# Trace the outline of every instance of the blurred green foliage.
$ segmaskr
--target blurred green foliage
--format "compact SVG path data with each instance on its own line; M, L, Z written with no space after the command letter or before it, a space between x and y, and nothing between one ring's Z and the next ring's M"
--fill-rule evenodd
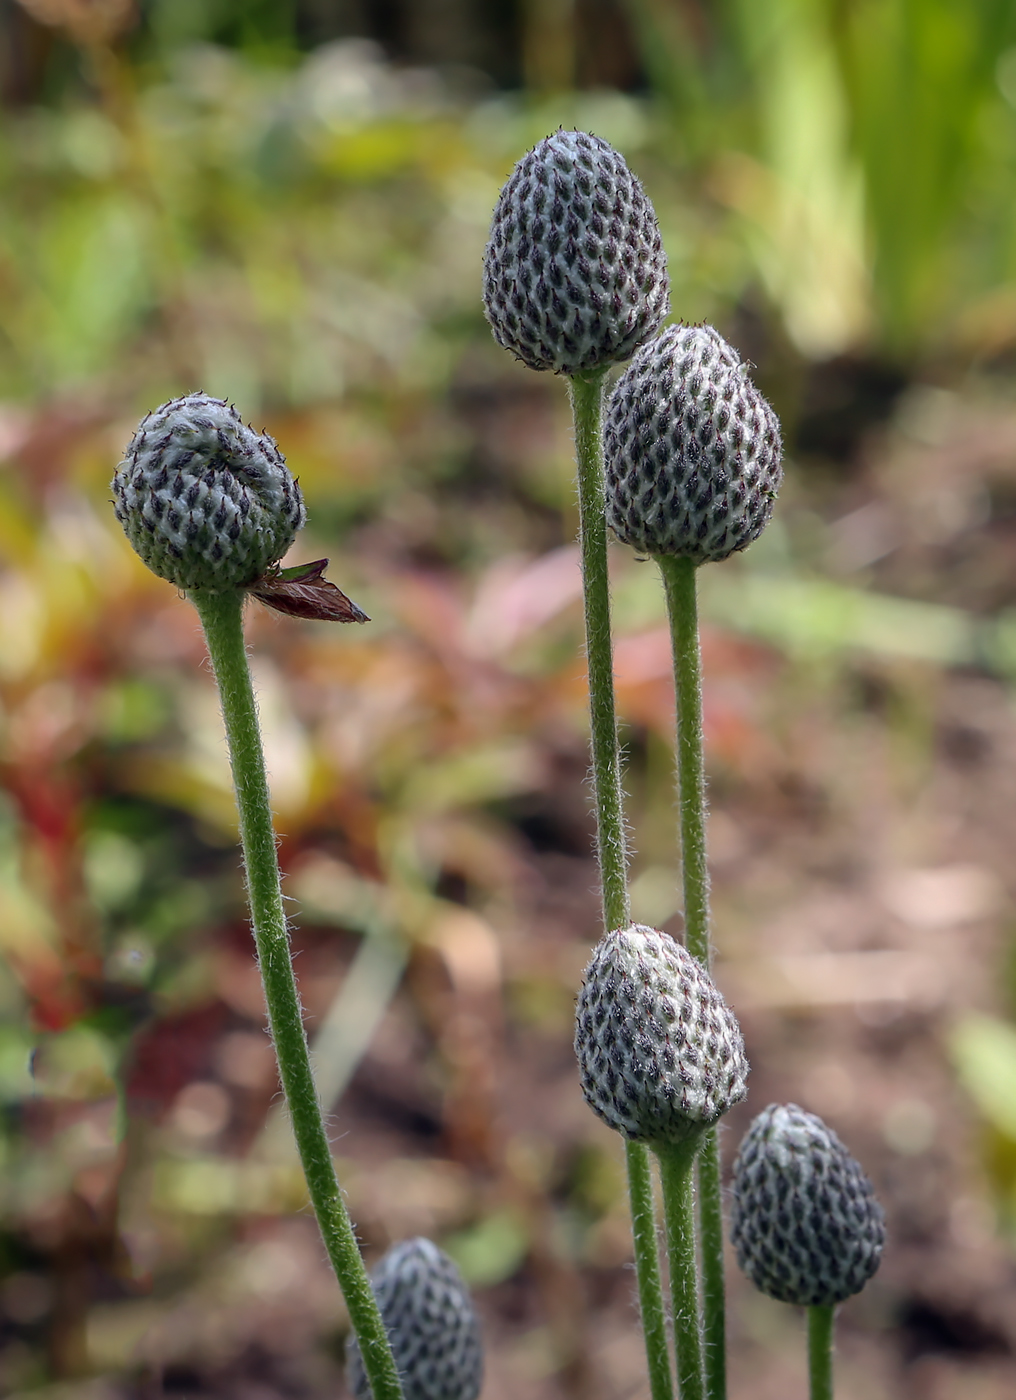
M307 403L391 375L431 388L441 383L479 325L474 283L490 202L517 151L560 121L592 125L633 157L660 208L675 270L675 312L723 319L746 296L761 296L804 356L870 348L898 356L991 350L1014 336L1014 215L1009 194L1016 171L1016 34L1011 6L1001 0L871 0L845 8L831 0L777 0L764 7L732 0L698 11L655 0L628 0L627 10L650 91L475 96L455 77L388 65L365 39L299 52L294 9L283 4L153 5L129 43L93 44L82 53L82 78L42 104L6 112L0 154L0 392L21 399L101 387L121 402L141 403L182 383L210 383L245 402Z
M951 1048L959 1079L979 1111L983 1120L984 1160L1003 1222L1010 1233L1016 1232L1016 1025L984 1014L970 1014L959 1020L952 1030Z

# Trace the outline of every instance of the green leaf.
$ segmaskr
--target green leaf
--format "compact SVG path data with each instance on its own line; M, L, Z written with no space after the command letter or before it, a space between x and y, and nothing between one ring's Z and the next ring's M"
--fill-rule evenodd
M950 1037L951 1056L960 1081L990 1124L1003 1135L1016 1142L1016 1026L986 1015L970 1014L955 1026Z
M445 1239L442 1245L458 1265L467 1281L474 1287L490 1287L512 1276L521 1264L529 1248L528 1234L523 1223L513 1212L506 1210L492 1213L470 1228Z

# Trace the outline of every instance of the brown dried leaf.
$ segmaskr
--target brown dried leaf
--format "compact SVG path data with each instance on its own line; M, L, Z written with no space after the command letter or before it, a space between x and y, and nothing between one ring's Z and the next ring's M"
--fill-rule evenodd
M267 574L250 586L248 591L265 605L286 615L313 620L365 623L370 620L367 614L335 585L322 577L329 560L321 559L310 563Z

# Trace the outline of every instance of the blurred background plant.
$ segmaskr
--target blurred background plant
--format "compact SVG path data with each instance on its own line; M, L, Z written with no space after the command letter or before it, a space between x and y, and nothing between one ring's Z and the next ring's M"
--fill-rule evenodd
M279 1118L243 904L229 784L214 695L192 613L131 556L108 505L108 480L138 416L170 395L203 386L276 435L302 483L312 518L299 557L332 556L332 576L375 620L355 634L251 612L251 632L303 988L352 1211L372 1261L394 1237L433 1234L479 1290L491 1355L486 1395L606 1399L638 1393L642 1377L618 1147L580 1102L570 1044L574 996L596 929L570 439L561 389L505 362L479 312L480 257L499 186L521 151L561 123L590 129L621 148L654 198L672 265L675 317L713 320L749 359L785 421L791 474L773 529L739 564L702 576L719 982L741 1015L755 1072L741 1124L774 1098L824 1115L870 1171L891 1215L886 1266L840 1330L842 1396L1011 1396L1016 1376L1014 1013L1016 551L1016 17L1005 0L587 0L323 4L323 0L25 0L0 7L0 1096L0 1387L7 1393L79 1397L335 1395L345 1326ZM670 662L662 596L648 569L616 558L619 699L630 756L636 919L679 929L669 762ZM804 1390L799 1348L767 1301L742 1290L733 1297L733 1392L762 1400Z

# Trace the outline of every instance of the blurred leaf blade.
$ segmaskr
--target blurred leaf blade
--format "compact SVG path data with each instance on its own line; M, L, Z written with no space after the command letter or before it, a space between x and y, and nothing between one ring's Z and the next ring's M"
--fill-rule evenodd
M950 1037L950 1050L961 1082L983 1115L994 1128L1011 1140L1016 1141L1016 1027L993 1017L970 1014L953 1027Z

